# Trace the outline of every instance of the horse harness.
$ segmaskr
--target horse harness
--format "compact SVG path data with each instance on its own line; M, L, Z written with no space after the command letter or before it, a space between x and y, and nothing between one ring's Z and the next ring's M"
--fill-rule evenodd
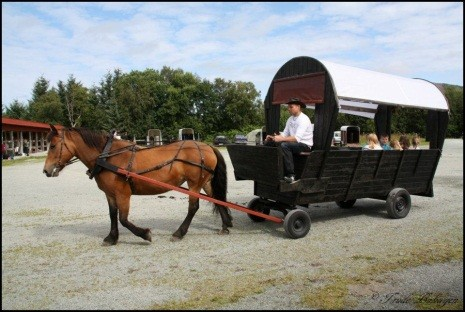
M98 157L95 165L93 169L86 171L90 179L91 179L99 173L103 168L111 171L117 173L119 168L111 164L106 161L107 158L131 150L132 154L125 171L132 172L132 167L136 152L142 149L135 144L118 149L110 152L111 146L113 142L113 131L111 131L108 136L105 146L102 152ZM173 158L169 160L150 168L133 173L142 174L160 169L166 166L170 165L170 171L175 161L186 163L195 166L200 167L202 171L201 172L202 177L204 177L203 169L211 174L214 174L214 170L206 166L204 162L204 156L197 142L193 141L195 144L199 152L201 161L200 164L183 159L177 158L185 142L184 140ZM134 184L132 178L127 174L126 179L130 185L132 193L135 193Z

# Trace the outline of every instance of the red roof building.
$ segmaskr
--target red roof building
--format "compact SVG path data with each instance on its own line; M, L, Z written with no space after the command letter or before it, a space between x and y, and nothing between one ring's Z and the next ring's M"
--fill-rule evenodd
M42 152L47 150L46 136L50 131L50 124L5 117L2 117L2 146L5 142L7 148L6 155L3 153L3 159L17 155L20 155L32 153ZM54 125L58 130L64 127L60 125Z

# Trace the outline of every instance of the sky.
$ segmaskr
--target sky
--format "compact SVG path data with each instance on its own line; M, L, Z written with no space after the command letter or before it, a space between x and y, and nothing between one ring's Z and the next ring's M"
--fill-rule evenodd
M2 2L2 106L9 106L15 99L26 105L31 98L34 84L41 76L50 82L50 87L57 86L58 81L66 82L71 75L86 87L98 86L105 75L119 69L124 73L149 69L161 70L164 66L189 72L213 82L216 77L231 81L252 82L264 99L274 76L281 66L294 57L307 56L320 60L411 78L421 78L429 81L463 86L463 2L289 2L91 2Z

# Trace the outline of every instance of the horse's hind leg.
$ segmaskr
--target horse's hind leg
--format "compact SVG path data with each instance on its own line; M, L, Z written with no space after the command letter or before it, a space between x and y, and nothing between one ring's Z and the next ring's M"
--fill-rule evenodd
M142 238L145 240L151 241L151 233L150 229L144 229L136 226L128 220L129 211L130 203L130 196L119 196L117 199L117 206L119 211L119 215L120 223L125 227L130 230L133 234Z
M228 234L229 234L229 230L228 227L232 227L233 226L232 222L232 218L228 209L223 206L219 205L215 205L218 210L220 214L222 221L222 229L217 233L221 235Z
M215 210L213 211L218 211L220 214L222 221L222 228L223 229L219 230L218 234L221 235L229 234L229 230L228 227L233 227L232 221L232 217L228 209L220 205L216 204L215 205ZM204 186L203 188L207 194L211 197L212 197L213 192L212 187L210 182L207 182Z
M106 245L114 245L117 243L119 235L118 226L117 213L118 213L115 199L107 195L107 200L109 207L109 212L111 224L111 229L109 234L108 235L104 240L103 244Z
M195 214L199 208L199 200L198 198L193 196L189 196L189 200L188 213L182 224L180 226L173 234L171 239L172 241L176 241L182 239L187 232L191 222Z

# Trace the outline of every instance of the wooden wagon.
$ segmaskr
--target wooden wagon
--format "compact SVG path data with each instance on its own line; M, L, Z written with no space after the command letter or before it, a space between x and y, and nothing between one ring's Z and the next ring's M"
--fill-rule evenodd
M340 65L307 57L296 57L284 64L278 71L272 81L265 99L266 132L271 133L279 132L280 106L292 97L299 97L309 108L314 109L314 145L311 152L294 157L297 182L290 184L283 182L283 157L281 149L262 145L228 145L227 149L233 165L236 180L253 180L255 198L248 203L249 209L269 215L271 209L283 212L286 233L293 238L304 237L310 229L310 218L307 212L299 207L322 202L335 202L342 208L351 208L357 199L370 198L385 200L388 215L392 218L403 218L409 213L411 202L410 195L433 196L433 180L444 142L449 115L448 103L441 86L421 79L412 79ZM427 121L426 138L429 143L429 149L411 150L366 151L359 148L337 147L331 146L338 113L352 114L374 119L377 136L382 133L391 134L391 118L395 107L409 107L427 110ZM253 214L248 215L255 222L267 219Z

